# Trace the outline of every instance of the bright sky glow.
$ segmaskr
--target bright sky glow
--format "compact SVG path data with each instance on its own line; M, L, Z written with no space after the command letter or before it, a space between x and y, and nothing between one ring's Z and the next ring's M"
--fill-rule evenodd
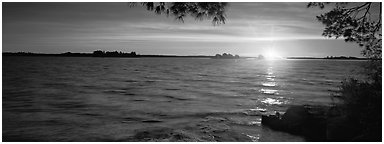
M192 18L187 18L184 23L177 21L172 17L167 17L163 15L157 15L139 6L131 8L125 3L59 3L3 3L3 51L12 52L24 51L48 53L79 52L91 52L95 50L125 51L126 52L135 51L140 54L163 54L186 55L213 55L224 52L244 56L255 56L266 53L270 57L303 56L309 56L322 57L330 55L337 56L343 55L348 56L360 56L360 49L356 44L346 43L342 40L326 39L321 36L324 26L315 19L316 15L322 14L325 10L305 8L307 3L283 3L279 2L269 3L230 3L227 12L227 23L219 26L213 26L210 20L202 21L197 21ZM265 52L265 48L273 47L271 51Z
M264 55L267 60L284 59L283 58L278 52L273 50L274 49L268 49Z

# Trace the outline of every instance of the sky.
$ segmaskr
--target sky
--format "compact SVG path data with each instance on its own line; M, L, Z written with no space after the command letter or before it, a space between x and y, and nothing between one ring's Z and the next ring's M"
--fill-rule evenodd
M347 43L340 39L326 38L321 36L324 26L316 20L316 16L327 11L316 8L306 8L307 3L292 2L288 3L277 2L269 3L256 2L252 3L229 3L226 13L227 19L225 24L217 26L212 25L211 20L200 21L190 17L186 18L184 23L170 16L158 15L140 6L131 7L126 3L40 3L3 3L3 19L2 23L3 29L2 52L17 52L22 51L26 52L47 53L82 52L88 53L97 50L130 52L134 51L139 54L189 55L213 55L224 52L244 56L256 56L260 54L274 53L276 55L284 57L291 56L307 56L314 57L337 56L354 56L361 57L361 48L354 43Z

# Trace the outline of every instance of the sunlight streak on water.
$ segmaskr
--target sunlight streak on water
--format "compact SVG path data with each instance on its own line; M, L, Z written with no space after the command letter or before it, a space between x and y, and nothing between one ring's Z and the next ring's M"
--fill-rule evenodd
M267 110L268 109L256 107L255 109L248 109L251 111L255 111L266 112Z
M261 121L251 121L250 120L249 125L254 125L261 126Z
M267 83L263 83L262 85L268 87L275 87L276 85L276 83L274 82L265 82Z
M272 81L274 81L276 79L268 77L265 79Z
M266 76L267 82L262 83L263 86L266 87L276 87L277 84L276 83L274 78L277 77L272 74L274 74L273 69L272 65L271 67L270 65L267 69L267 74ZM278 90L274 89L266 89L262 88L260 91L261 93L271 95L277 95Z
M261 89L260 92L264 94L274 95L278 95L278 93L279 95L278 90L268 89Z
M268 104L275 105L279 105L283 104L283 102L276 99L271 98L267 98L264 100L260 102L262 102Z

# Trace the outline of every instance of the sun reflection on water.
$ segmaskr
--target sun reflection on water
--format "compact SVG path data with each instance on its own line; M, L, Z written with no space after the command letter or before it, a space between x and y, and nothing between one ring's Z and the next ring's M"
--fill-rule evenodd
M268 82L261 84L266 87L275 87L276 85L276 83L274 82Z
M260 92L262 92L264 94L274 95L278 95L278 90L270 89L261 89Z
M265 100L261 101L262 103L269 104L274 105L272 104L279 105L280 105L284 103L285 102L280 101L276 99L270 98L266 98Z

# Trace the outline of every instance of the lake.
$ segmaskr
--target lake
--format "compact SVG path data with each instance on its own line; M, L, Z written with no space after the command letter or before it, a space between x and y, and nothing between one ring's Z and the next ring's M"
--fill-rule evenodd
M358 74L365 61L321 60L268 60L246 59L158 58L109 58L75 57L25 57L3 56L3 116L3 141L139 141L132 137L144 131L155 132L153 138L169 131L180 134L178 141L305 141L300 137L275 131L261 125L261 115L278 112L284 112L289 106L306 104L315 105L332 105L330 94L337 90L343 79Z

